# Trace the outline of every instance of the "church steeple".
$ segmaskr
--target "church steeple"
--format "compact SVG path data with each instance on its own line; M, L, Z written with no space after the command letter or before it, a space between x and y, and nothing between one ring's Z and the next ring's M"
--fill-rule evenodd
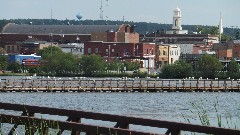
M181 23L181 10L177 7L178 8L174 9L173 20L172 30L182 30Z
M219 41L221 41L221 34L223 33L222 20L222 16L220 12L220 14L219 27Z

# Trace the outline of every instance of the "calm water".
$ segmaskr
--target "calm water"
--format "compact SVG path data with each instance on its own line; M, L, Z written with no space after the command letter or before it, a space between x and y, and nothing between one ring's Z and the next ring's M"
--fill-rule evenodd
M217 113L221 114L222 119L224 127L232 127L236 126L240 128L239 114L240 112L240 93L0 93L0 102L34 105L40 106L60 108L106 113L140 117L147 118L173 121L180 122L187 122L186 119L190 119L191 123L200 124L200 122L196 111L193 107L191 103L197 104L198 105L208 112L208 116L210 120L211 125L217 126ZM158 130L139 127L134 127L133 125L132 129L140 129L145 131L149 130L153 131L158 132ZM231 116L231 123L227 125L227 119L229 119L224 116ZM96 123L90 120L86 120L82 122L89 123ZM217 112L216 112L214 108L214 104L217 104ZM108 126L113 126L115 123L107 123ZM56 118L59 119L64 120L67 118ZM101 122L95 122L101 125ZM2 112L6 113L5 111L1 110Z

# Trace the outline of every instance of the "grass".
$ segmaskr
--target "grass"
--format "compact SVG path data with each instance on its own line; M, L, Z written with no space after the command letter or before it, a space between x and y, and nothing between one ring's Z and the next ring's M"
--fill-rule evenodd
M240 112L236 112L238 113L236 114L229 112L220 112L220 104L218 98L215 102L214 104L213 102L212 108L209 108L207 109L202 106L207 106L204 104L210 104L208 103L203 103L205 102L201 100L200 102L191 102L191 105L193 108L194 109L189 111L195 116L197 115L197 118L192 117L186 117L183 113L182 115L184 119L187 123L196 123L196 121L200 121L201 124L205 126L214 126L223 128L238 129L240 128Z

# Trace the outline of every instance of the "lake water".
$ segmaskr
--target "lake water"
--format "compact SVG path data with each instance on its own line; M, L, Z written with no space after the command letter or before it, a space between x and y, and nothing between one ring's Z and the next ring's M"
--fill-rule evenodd
M162 93L0 93L0 102L23 104L68 109L88 111L122 115L129 116L133 116L147 118L180 122L184 122L187 123L187 118L194 124L201 124L198 117L196 109L194 108L192 104L197 105L201 108L203 108L199 110L206 110L212 126L217 126L217 114L221 115L223 126L232 128L235 126L240 129L240 103L239 101L240 97L240 93L220 93L222 92L214 93L209 93L205 92L201 93L177 93L179 92L171 93L167 93ZM160 130L136 126L130 126L131 129L135 129L139 130L148 131L160 132ZM83 120L84 123L95 123L94 121L88 120ZM115 123L107 123L107 126L113 126ZM66 120L66 118L58 118L62 120ZM95 122L101 125L105 123ZM215 109L214 105L218 105L215 107L218 109ZM6 113L5 111L1 110L2 112ZM230 120L229 116L231 116L231 120Z

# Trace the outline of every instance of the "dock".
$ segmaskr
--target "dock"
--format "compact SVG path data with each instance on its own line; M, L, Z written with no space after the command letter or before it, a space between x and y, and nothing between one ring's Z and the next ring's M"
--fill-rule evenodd
M1 79L0 86L0 92L240 92L240 80L228 79L229 80L207 79L169 79L147 78L126 78L102 79L104 78L99 79L77 78L60 79L60 78L45 79L43 78L34 78L30 79Z

